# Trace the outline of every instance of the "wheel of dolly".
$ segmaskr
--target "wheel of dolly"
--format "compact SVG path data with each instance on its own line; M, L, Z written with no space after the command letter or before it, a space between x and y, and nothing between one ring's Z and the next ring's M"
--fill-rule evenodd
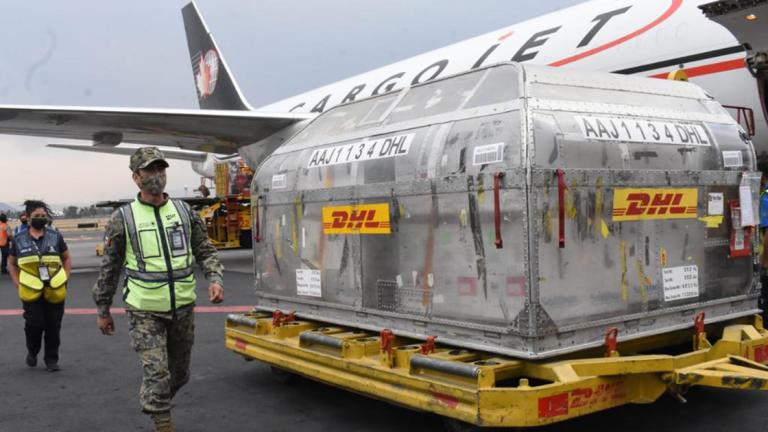
M288 384L292 382L296 377L296 375L283 369L273 366L272 365L270 369L274 379L279 383L284 384Z

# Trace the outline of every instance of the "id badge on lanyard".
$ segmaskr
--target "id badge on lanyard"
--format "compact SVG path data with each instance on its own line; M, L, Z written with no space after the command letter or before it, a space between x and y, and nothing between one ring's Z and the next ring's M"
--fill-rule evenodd
M183 230L178 228L169 232L171 247L172 251L176 252L185 251L185 246L184 235Z
M43 264L42 264L38 266L39 273L39 277L41 281L46 282L50 280L50 276L49 271L47 265Z
M49 271L47 265L43 264L39 264L38 269L39 279L44 282L50 281L50 276ZM38 255L38 256L42 258L42 254L34 240L33 239L32 243Z

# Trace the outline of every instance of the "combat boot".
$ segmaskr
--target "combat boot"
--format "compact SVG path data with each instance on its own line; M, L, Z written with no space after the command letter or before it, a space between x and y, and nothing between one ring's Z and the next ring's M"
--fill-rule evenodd
M176 432L171 418L169 414L164 414L160 415L153 416L154 428L154 432Z
M172 420L168 419L166 420L155 421L154 426L154 432L175 432L175 429Z

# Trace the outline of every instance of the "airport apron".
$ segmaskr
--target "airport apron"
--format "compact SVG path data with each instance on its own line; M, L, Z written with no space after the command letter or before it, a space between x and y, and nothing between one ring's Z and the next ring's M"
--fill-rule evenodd
M126 234L126 281L123 293L125 302L133 308L144 311L157 312L175 311L179 307L191 304L196 300L195 290L196 282L192 266L193 257L190 245L191 233L190 215L188 209L180 202L169 200L161 206L157 207L142 203L138 199L121 208Z
M58 249L59 238L60 234L53 230L47 229L43 238L42 244L38 246L27 230L16 237L17 264L19 268L19 282L18 293L21 300L27 303L35 302L42 296L48 303L57 304L63 302L66 296L66 284L68 277L64 270L61 258L61 253Z

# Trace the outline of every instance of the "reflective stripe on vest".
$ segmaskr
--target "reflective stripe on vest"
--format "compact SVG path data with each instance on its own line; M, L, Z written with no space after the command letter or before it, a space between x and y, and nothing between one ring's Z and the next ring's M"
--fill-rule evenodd
M61 259L61 253L58 249L59 233L50 229L46 229L41 246L37 247L27 230L16 237L17 263L19 270L19 280L18 295L23 302L32 302L38 300L42 295L48 303L54 304L64 302L66 295L66 284L68 277L63 268L63 263ZM48 278L44 281L40 274L41 267L47 267Z
M123 215L126 237L126 283L124 291L126 303L142 311L165 312L193 303L195 299L195 279L192 267L193 259L190 243L191 224L188 209L182 203L171 200L159 207L144 204L137 200L119 209Z
M8 245L8 235L7 233L8 225L9 224L0 222L0 247L4 247Z

